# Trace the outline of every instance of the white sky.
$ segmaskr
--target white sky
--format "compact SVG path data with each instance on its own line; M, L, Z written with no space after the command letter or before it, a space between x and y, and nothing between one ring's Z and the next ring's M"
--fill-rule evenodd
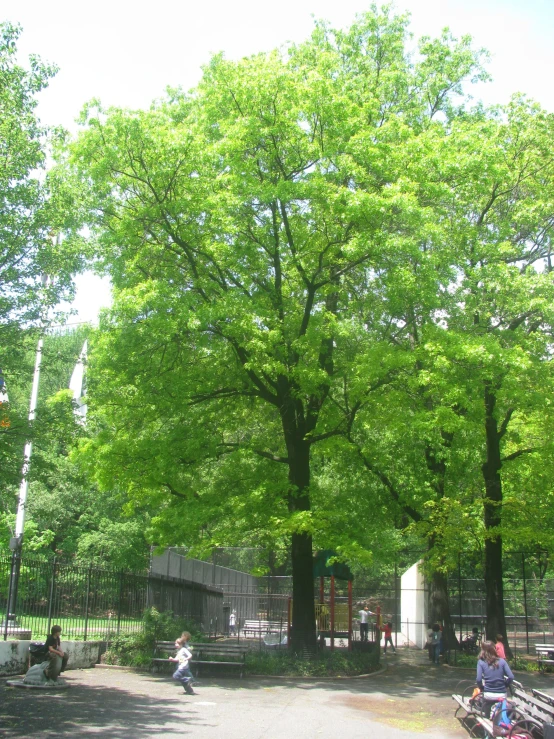
M83 103L96 96L106 105L146 108L154 98L161 96L167 85L191 88L199 81L201 65L208 61L211 53L223 51L228 58L236 58L280 46L288 41L300 41L309 35L313 26L313 16L329 20L334 27L345 27L370 4L361 0L281 0L273 4L256 0L183 0L179 3L166 0L146 3L139 0L97 0L93 3L71 0L0 0L0 19L21 23L23 30L19 45L21 61L32 52L61 67L58 75L40 96L39 115L45 124L61 124L71 129ZM554 70L554 0L397 0L395 6L399 11L408 10L412 13L412 30L416 36L438 34L445 25L456 35L472 34L477 46L485 47L493 54L489 69L495 80L478 92L487 103L505 102L514 91L525 92L550 110L554 110L554 88L551 82ZM88 275L79 278L76 305L79 320L94 320L100 306L109 304L109 290L106 284Z

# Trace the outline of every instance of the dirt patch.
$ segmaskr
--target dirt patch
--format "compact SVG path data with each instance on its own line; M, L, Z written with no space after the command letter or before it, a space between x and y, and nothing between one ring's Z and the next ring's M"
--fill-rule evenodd
M420 698L390 698L385 696L378 698L371 696L358 695L345 697L340 701L350 708L371 713L373 719L400 729L417 733L436 731L448 732L448 736L457 737L467 737L467 733L460 727L460 723L454 716L455 707L444 699L427 697L423 702Z

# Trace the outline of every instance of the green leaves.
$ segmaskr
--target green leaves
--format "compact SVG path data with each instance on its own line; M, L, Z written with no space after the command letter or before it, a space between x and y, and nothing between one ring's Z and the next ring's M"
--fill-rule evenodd
M344 32L317 23L312 38L282 54L275 52L233 62L216 55L206 67L199 87L188 95L175 90L148 111L102 110L95 101L83 115L84 130L70 146L61 180L78 183L97 255L115 286L115 305L94 338L89 396L99 435L86 443L85 456L103 487L121 486L135 499L157 507L151 536L161 543L209 546L210 542L278 544L299 534L361 561L378 542L379 532L414 524L409 533L437 545L437 567L446 567L457 547L482 535L483 386L497 383L499 428L507 417L502 444L508 457L521 450L535 423L540 382L550 388L548 336L552 302L549 260L551 197L551 117L523 98L495 111L468 108L462 96L467 82L485 79L484 56L465 38L422 39L415 63L406 52L407 18L374 8Z

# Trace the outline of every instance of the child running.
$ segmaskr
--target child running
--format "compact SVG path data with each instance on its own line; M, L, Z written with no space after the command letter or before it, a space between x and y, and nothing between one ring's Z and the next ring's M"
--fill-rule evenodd
M174 673L172 678L182 683L185 692L189 695L195 695L192 688L193 676L189 666L189 661L193 655L187 646L191 636L189 632L183 632L182 636L176 640L175 645L178 651L175 657L169 657L170 661L178 663L178 667Z

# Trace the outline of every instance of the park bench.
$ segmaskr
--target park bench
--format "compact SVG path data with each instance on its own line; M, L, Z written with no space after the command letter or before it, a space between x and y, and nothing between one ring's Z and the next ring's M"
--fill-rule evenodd
M241 678L243 674L248 646L222 642L213 642L209 643L198 643L191 647L192 657L190 661L191 669L196 668L196 677L200 676L200 665L226 669L239 669ZM171 665L176 670L177 664L169 660L169 656L175 656L177 649L173 641L156 641L154 655L152 659L153 670L156 666Z
M245 620L242 630L245 636L251 635L256 636L261 636L272 633L276 633L287 634L287 623L280 621L256 620Z
M543 691L536 689L532 689L532 694L544 702L554 707L554 697L548 694Z
M512 699L520 712L531 719L544 727L548 725L554 725L554 705L534 695L527 692L520 687L516 687Z
M545 666L554 665L554 645L550 644L536 644L535 647L539 669L541 672Z
M554 739L554 734L548 734L551 718L554 714L554 706L526 692L520 682L514 681L513 686L512 697L508 699L515 709L515 721L508 735L514 739L521 737L525 739ZM458 704L455 713L456 717L461 707L466 712L466 718L471 717L484 731L487 736L494 737L492 721L481 713L480 709L475 707L470 700L475 685L469 684L462 694L453 694L452 698Z

